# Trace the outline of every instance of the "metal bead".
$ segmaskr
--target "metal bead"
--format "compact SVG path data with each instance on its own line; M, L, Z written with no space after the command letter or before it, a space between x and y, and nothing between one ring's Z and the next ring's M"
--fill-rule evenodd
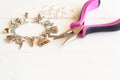
M19 49L21 49L23 44L22 42L17 44L19 45Z
M37 45L41 47L42 46L50 42L51 41L46 38L39 39L41 38L39 38L37 42Z
M44 26L48 26L52 23L48 20L47 20L44 22Z
M9 28L5 28L3 32L5 33L9 33Z
M24 16L25 19L29 18L28 17L28 13L25 13Z
M17 45L18 44L19 45L19 49L21 49L22 45L23 45L24 39L20 37L17 37L15 41Z
M53 33L57 33L58 31L58 30L57 26L54 26L50 28L50 32Z
M34 37L30 38L29 37L28 42L31 47L33 47L34 41Z
M40 14L38 14L37 17L36 16L33 20L33 23L38 23L42 20L43 16L42 18Z
M8 24L10 26L14 25L13 24L13 21L11 19Z
M38 14L37 17L39 20L42 20L42 18L40 14Z
M15 23L16 21L17 25L21 24L22 23L20 18L15 18L14 21Z
M12 41L14 37L14 35L7 35L5 40L8 42Z
M45 33L41 35L45 38L47 37L47 34L46 35Z

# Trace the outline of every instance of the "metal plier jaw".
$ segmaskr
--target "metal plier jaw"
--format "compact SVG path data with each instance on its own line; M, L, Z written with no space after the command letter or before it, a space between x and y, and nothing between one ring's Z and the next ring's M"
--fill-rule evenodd
M73 38L77 37L77 35L81 32L82 28L83 27L78 27L80 26L76 27L72 29L70 29L55 37L54 39L58 39L67 37L65 41L64 41L62 45L63 45L68 42L72 39L75 39Z

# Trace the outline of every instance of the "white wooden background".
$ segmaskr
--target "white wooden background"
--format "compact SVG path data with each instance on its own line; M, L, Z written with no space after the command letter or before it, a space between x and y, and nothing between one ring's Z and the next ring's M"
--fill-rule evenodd
M17 16L21 16L23 13L28 12L32 15L33 14L37 13L40 9L41 6L44 5L59 7L65 7L69 10L73 9L73 14L78 17L82 6L87 0L1 0L0 3L0 80L120 80L120 31L113 32L107 33L106 32L100 33L96 33L88 35L84 38L83 39L79 38L74 39L74 40L67 44L68 45L62 46L60 45L64 39L63 40L59 40L53 41L49 44L45 46L40 48L41 47L36 46L32 48L27 45L29 44L24 44L21 50L19 50L17 46L14 44L8 44L4 42L4 38L5 36L2 32L2 31L10 18L13 18ZM120 1L118 0L101 0L101 4L99 8L89 13L88 14L86 20L86 24L94 24L110 22L120 18ZM62 18L64 19L54 19L54 20L59 27L59 33L63 31L68 29L70 23L76 20L77 19L66 19ZM28 32L31 30L27 31Z

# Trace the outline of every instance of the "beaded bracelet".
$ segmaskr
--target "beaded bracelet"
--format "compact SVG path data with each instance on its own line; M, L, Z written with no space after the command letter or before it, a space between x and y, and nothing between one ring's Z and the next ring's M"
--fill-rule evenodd
M20 17L16 18L15 18L9 21L8 25L4 30L5 33L7 33L7 35L5 39L7 42L14 42L19 45L19 50L22 46L24 41L27 41L32 48L36 39L36 43L38 46L42 46L50 42L49 38L52 38L56 36L52 35L50 34L52 33L57 33L58 31L58 30L57 26L53 25L55 24L53 23L49 20L45 20L44 22L44 18L45 17L41 16L40 12L35 18L34 17L32 23L36 23L41 25L46 29L42 32L43 33L36 36L26 36L18 35L16 32L16 28L17 28L26 23L28 23L27 21L28 17L28 13L25 13L23 17L24 18L18 18Z

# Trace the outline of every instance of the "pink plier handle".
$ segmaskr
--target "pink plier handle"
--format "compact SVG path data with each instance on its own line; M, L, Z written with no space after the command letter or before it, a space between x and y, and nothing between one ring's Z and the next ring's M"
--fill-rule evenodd
M86 2L83 7L81 12L80 17L78 21L71 24L70 27L72 29L76 27L82 26L84 23L86 16L88 12L93 10L97 8L97 6L98 8L100 4L100 0L90 0Z
M70 26L71 30L72 29L76 27L82 27L82 32L81 30L82 34L82 37L85 37L87 34L96 32L100 32L107 31L107 32L120 30L120 18L117 20L109 23L103 24L89 25L84 25L85 19L88 12L93 10L97 8L97 6L98 8L100 4L100 0L90 0L86 2L83 7L81 12L79 20L77 22L73 22Z
M98 32L107 32L120 30L120 18L115 21L108 23L103 24L89 25L83 25L82 32L81 30L82 34L81 36L84 37L88 34Z

